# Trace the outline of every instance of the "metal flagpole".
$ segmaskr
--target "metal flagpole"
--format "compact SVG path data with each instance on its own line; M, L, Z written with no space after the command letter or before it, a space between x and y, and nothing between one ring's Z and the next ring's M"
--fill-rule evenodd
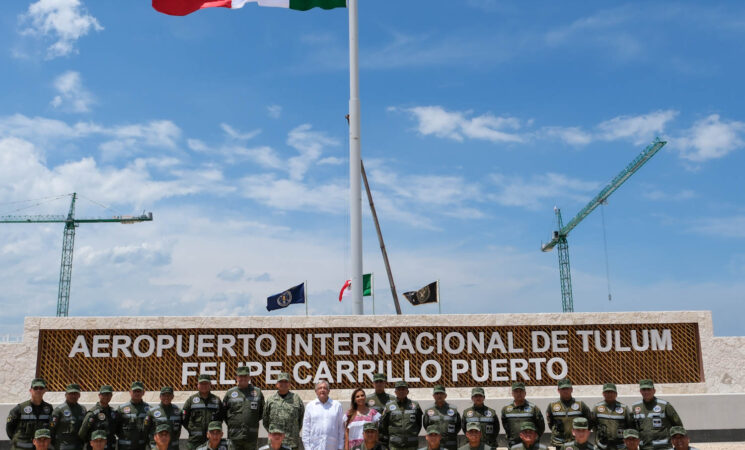
M440 280L438 278L436 285L436 291L438 307L438 314L440 314L442 313L441 309L441 305L439 287L439 282Z
M309 297L307 280L305 280L304 283L305 302L306 318L308 315L308 305Z
M371 286L372 306L372 312L374 316L375 314L375 296L374 281L375 277L374 276L374 272L372 272L371 275Z
M358 40L358 0L348 0L349 24L349 51L350 85L349 113L350 117L349 161L350 185L350 232L351 268L352 298L354 314L363 315L362 240L361 189L360 118L359 83Z

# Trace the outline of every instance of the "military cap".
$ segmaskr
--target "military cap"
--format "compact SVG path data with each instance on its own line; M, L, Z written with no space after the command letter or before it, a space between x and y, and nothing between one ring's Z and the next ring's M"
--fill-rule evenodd
M674 426L670 428L670 437L677 435L687 436L687 432L685 428L681 426Z
M387 381L387 379L385 375L381 373L377 373L373 375L373 380L374 382L381 381Z
M512 382L511 388L513 391L516 390L525 390L525 384L522 382L514 382L513 384Z
M520 427L520 431L524 431L528 430L537 431L535 424L531 422L527 421L525 422L523 422Z
M435 385L433 389L433 394L438 393L446 393L445 387L441 385L437 384L439 385Z
M198 383L207 382L211 382L211 379L210 375L206 374L200 374L198 377Z
M630 428L628 428L624 430L623 434L623 438L625 439L630 438L634 438L639 439L639 433L636 429Z
M466 432L469 431L476 430L481 431L481 428L479 424L475 422L468 422L466 426Z
M573 429L581 429L579 430L589 429L589 425L587 419L583 417L578 417L573 420L573 424L572 425Z
M44 379L40 378L34 378L31 383L31 388L37 387L41 387L46 388L46 383Z
M208 431L218 430L222 431L222 422L218 421L210 421L208 425Z
M285 431L277 425L273 424L271 424L268 431L269 434L274 434L278 433L285 434Z
M280 381L290 381L290 376L288 372L281 372L278 376L277 380Z
M161 395L166 394L173 394L174 392L173 388L170 386L164 386L160 389L160 393Z
M407 388L408 390L408 385L406 381L398 381L395 383L395 387L396 389L401 388Z
M570 388L573 386L572 385L571 381L567 378L560 380L557 385L559 390L560 389L566 388Z
M73 384L69 384L66 388L66 393L80 393L81 389L79 385L75 383L71 383Z
M36 430L34 436L35 439L43 438L47 438L51 439L51 432L50 430L45 428L41 428Z
M603 392L607 392L611 391L612 392L617 392L617 389L615 384L613 383L605 383L603 386Z
M472 388L471 395L471 397L479 395L484 396L485 396L484 389L480 387L474 387L476 388Z
M239 366L236 371L236 374L239 376L246 376L250 375L250 369L246 366Z
M426 430L426 433L427 435L436 434L440 435L441 433L437 425L429 425Z
M108 435L106 431L104 430L95 430L91 435L91 440L97 440L101 439L106 440L108 439Z
M371 430L378 431L378 429L376 423L370 422L365 422L363 426L363 432Z
M133 381L131 385L130 390L134 391L135 390L143 390L144 392L144 383L141 381Z
M169 434L172 430L171 426L167 423L163 423L158 425L155 431L157 433L165 432L169 432Z
M99 394L109 394L113 393L113 389L112 386L108 385L102 385L99 390Z
M639 385L640 389L654 389L654 384L652 380L650 379L642 379L644 380L640 380Z

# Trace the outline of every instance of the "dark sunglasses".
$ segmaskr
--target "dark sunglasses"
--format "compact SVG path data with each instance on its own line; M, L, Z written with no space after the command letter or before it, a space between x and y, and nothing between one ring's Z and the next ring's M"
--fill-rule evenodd
M45 387L37 386L35 387L33 387L32 390L45 390Z

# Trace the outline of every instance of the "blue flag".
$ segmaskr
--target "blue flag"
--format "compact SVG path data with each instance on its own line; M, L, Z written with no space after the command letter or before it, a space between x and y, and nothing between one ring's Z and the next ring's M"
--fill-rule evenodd
M300 304L305 303L305 283L300 283L302 284L293 287L281 293L271 296L267 298L267 310L270 311L287 307L291 304Z

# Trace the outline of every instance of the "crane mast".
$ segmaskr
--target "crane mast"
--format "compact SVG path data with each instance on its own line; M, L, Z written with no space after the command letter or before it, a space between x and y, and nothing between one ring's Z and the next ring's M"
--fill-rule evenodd
M596 196L564 226L560 209L555 206L554 210L557 218L557 230L553 232L551 240L540 247L543 252L548 252L558 245L558 253L562 299L562 312L574 312L567 236L575 227L600 205L606 202L608 197L614 192L632 175L637 171L665 145L666 141L656 139L649 145L601 190Z

